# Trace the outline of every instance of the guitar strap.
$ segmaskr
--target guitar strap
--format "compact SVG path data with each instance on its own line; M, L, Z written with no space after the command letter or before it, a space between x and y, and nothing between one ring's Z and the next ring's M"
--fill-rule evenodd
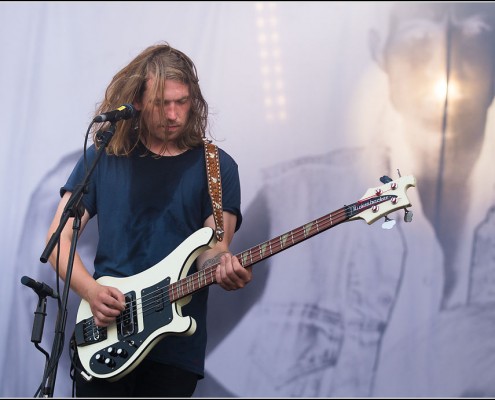
M212 204L213 215L216 227L215 233L217 241L222 241L224 233L223 220L222 195L220 168L218 151L218 147L209 140L205 138L203 138L204 143L208 189Z

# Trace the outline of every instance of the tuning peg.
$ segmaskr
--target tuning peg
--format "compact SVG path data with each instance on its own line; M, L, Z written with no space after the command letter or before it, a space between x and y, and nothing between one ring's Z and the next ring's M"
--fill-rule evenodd
M385 216L385 220L382 224L382 229L391 229L395 226L396 222L396 221L389 218L387 217L389 216Z
M386 184L392 181L393 180L389 177L384 175L384 176L381 177L380 180L383 184Z
M411 222L413 217L413 212L408 210L405 208L404 207L405 212L404 217L404 221L407 222Z

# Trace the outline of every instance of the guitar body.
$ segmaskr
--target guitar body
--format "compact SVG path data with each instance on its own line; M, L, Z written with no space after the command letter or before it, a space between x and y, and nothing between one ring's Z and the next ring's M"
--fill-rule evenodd
M76 319L76 341L79 357L84 368L91 375L98 378L106 378L111 381L117 380L131 372L163 337L173 334L180 335L192 335L196 328L195 320L187 316L182 316L181 308L191 300L191 295L186 296L175 302L170 301L169 285L186 278L192 264L199 254L214 245L214 231L210 228L202 228L190 236L167 257L152 267L138 274L126 278L102 277L97 280L100 284L118 288L126 297L126 309L115 323L105 328L96 328L89 303L84 300L80 304Z
M104 328L96 327L89 305L86 301L82 301L78 311L75 332L75 339L82 365L91 376L116 381L131 372L144 358L157 343L167 335L192 335L196 328L195 320L182 314L182 307L190 301L192 294L215 282L215 274L218 264L208 266L201 271L188 275L189 268L200 253L214 246L216 242L213 229L206 227L195 232L183 242L167 257L147 270L133 276L124 278L103 277L97 280L103 285L117 287L126 297L126 308L113 324ZM368 190L363 198L353 203L249 249L236 255L241 264L245 268L295 245L344 222L361 219L370 224L398 209L404 209L411 205L405 193L409 187L415 186L416 182L414 176L406 176L394 181L387 177L383 177L384 185ZM408 223L413 214L406 210L409 214Z

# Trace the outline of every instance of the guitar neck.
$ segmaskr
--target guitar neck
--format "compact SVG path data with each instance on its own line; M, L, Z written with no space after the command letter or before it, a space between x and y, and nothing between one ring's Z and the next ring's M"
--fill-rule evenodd
M312 221L272 239L255 246L237 255L236 255L243 267L248 267L272 256L297 244L302 242L339 224L346 221L350 218L349 209L347 205L345 207Z
M259 244L236 255L244 269L257 263L310 238L348 220L357 213L356 209L362 211L363 207L357 202L337 210L281 235L265 242ZM170 285L169 294L171 301L176 301L202 289L216 282L215 273L218 263L217 263L182 279Z

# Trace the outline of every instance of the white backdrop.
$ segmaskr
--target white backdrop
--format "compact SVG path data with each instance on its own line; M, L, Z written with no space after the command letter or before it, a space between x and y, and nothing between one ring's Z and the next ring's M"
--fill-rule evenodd
M378 81L385 82L383 73L373 80L364 81L369 71L377 68L370 55L369 34L372 27L384 30L389 2L104 2L0 2L1 102L4 144L1 148L0 167L3 239L0 245L3 267L1 317L5 322L0 334L0 395L7 397L33 396L40 382L44 366L44 356L33 347L30 338L37 296L19 282L25 274L55 287L52 269L38 261L45 245L44 236L53 212L53 207L73 161L70 156L82 152L84 136L95 107L113 75L149 44L165 41L185 52L195 61L204 95L210 105L212 133L220 145L238 161L241 176L243 212L247 209L267 180L265 171L275 165L306 156L314 156L335 149L369 143L372 130L366 123L386 100L387 90L374 91ZM207 357L207 377L198 388L198 396L252 395L247 375L230 376L231 361L220 346ZM347 382L341 393L350 396L368 396L381 393L405 396L418 394L416 389L379 375L377 383ZM495 395L494 386L431 383L423 387L427 395L459 396L468 393ZM328 212L360 197L367 188L379 185L378 179L363 182L348 174L341 177L357 185L346 200L331 196L334 187L326 188L332 202L323 206ZM317 391L285 392L260 383L258 396L310 395L329 396L340 393L335 386L319 382ZM63 355L56 381L55 396L71 396L67 369L67 356ZM50 352L55 320L55 304L49 304L42 346ZM308 221L289 205L283 211L290 229ZM482 313L487 332L491 332L493 315L482 309L474 313ZM243 329L233 329L229 339L242 346ZM361 364L358 360L342 362L343 369L354 370ZM72 292L69 313L73 316L77 302ZM304 189L309 193L321 183L314 181ZM414 293L419 297L439 297L428 293ZM441 374L438 383L453 376ZM468 310L462 322L468 321L472 314ZM59 165L67 155L70 159L65 166ZM493 363L487 371L493 376L495 368ZM71 330L73 321L71 316L66 327ZM282 294L286 288L282 282L278 288ZM209 312L222 315L221 308ZM412 368L420 367L422 363L412 363ZM213 381L220 382L223 387L214 386ZM339 226L331 235L339 235ZM358 109L365 102L369 108ZM379 370L374 360L373 371ZM234 345L226 341L227 349Z

